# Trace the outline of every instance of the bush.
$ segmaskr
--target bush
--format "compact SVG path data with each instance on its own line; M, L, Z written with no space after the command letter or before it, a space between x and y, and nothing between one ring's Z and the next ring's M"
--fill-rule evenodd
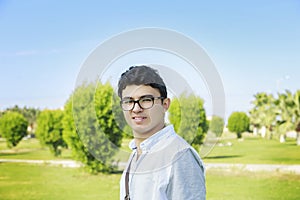
M10 148L15 147L27 133L28 122L24 116L18 112L8 111L0 118L0 135L6 139L7 146Z
M72 95L65 105L65 114L63 122L64 131L63 132L63 136L68 145L72 149L72 153L75 159L83 163L91 173L104 172L112 172L115 168L113 157L121 144L122 132L117 125L112 111L113 101L112 95L113 93L113 89L109 84L105 85L100 84L97 89L93 84L79 86L73 93Z
M230 116L228 120L228 127L229 131L234 132L237 134L237 138L241 138L242 137L241 133L249 130L250 120L246 113L242 112L233 112Z
M36 134L42 145L45 145L50 148L50 151L56 156L60 155L61 153L61 149L62 147L66 147L66 143L64 141L62 136L63 130L62 122L63 116L63 111L59 110L43 110L39 115L37 119L37 125Z
M210 122L209 128L211 132L212 132L219 136L223 133L224 126L224 122L223 118L222 118L218 116L213 116Z
M199 150L200 146L203 142L204 137L208 129L208 125L206 119L206 115L205 111L203 107L203 100L199 97L192 95L188 96L184 94L178 98L174 98L171 103L169 111L169 120L174 126L175 131L194 147L194 148Z

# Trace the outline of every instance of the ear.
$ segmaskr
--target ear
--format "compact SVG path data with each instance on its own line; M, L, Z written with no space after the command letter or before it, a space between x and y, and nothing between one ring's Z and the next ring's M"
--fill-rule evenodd
M171 102L170 98L167 98L163 100L163 105L165 113L169 108Z

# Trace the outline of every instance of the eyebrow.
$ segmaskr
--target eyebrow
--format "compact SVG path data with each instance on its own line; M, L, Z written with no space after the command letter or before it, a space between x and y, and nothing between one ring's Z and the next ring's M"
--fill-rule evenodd
M151 97L150 98L154 97L154 96L150 94L145 94L147 95L143 95L138 98L139 99L147 97ZM125 96L127 97L122 98L125 99L134 99L131 97Z

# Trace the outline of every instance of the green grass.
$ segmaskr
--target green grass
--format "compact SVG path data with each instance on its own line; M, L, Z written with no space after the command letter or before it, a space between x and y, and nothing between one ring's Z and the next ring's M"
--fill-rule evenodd
M234 171L226 172L222 171L215 170L207 172L207 200L264 200L268 200L272 199L276 200L280 199L285 200L295 200L300 199L300 175L290 174L252 172Z
M50 200L59 199L119 199L119 184L120 174L103 175L105 174L91 175L80 169L64 168L45 165L41 165L8 163L0 163L0 199L8 200L17 199L29 200L40 199ZM249 199L261 200L266 199L300 199L300 175L274 172L248 172L240 170L234 170L226 171L219 169L209 169L206 174L207 180L207 200L228 199L232 200ZM205 163L232 163L285 164L300 164L300 147L296 145L295 140L289 140L285 143L281 144L276 140L269 140L253 137L246 137L243 142L235 139L225 139L219 142L224 143L231 142L232 146L216 146L208 157L203 159ZM43 159L47 160L58 159L70 159L70 150L64 150L62 156L57 158L50 154L49 150L41 146L36 138L28 140L24 140L15 148L8 150L4 141L0 140L0 158L27 159ZM128 145L129 139L123 141L120 152L115 156L122 161L126 161L129 151Z
M112 200L119 199L119 184L120 174L104 175L105 174L90 175L80 169L63 168L44 165L32 165L5 163L0 163L0 195L1 199L10 200L15 200L19 199L28 200L37 200L41 199L46 200L61 200L101 199ZM207 172L207 200L217 200L228 199L232 200L249 199L261 200L270 199L287 199L291 200L300 198L300 175L287 174L259 173L227 172L215 170Z
M300 146L297 146L294 139L288 139L286 143L281 143L277 140L269 140L257 137L245 137L244 141L239 141L236 139L224 139L219 142L224 144L231 142L233 146L220 146L216 145L209 155L202 160L208 163L226 163L259 164L300 164ZM5 141L0 140L0 158L10 159L27 159L48 160L71 159L71 154L70 150L63 150L62 155L58 157L53 156L47 148L40 145L38 139L32 139L28 140L22 140L16 148L15 146L12 150L7 149ZM126 162L130 152L128 145L130 139L125 139L122 143L120 150L114 158L122 162Z
M95 176L96 175L90 175L78 169L64 168L42 165L41 166L35 165L4 163L6 164L0 163L0 199L7 200L16 200L20 199L27 200L55 200L64 199L68 200L70 199L74 200L91 199L118 199L119 193L118 195L119 187L118 183L120 176L120 174L105 175L103 174Z
M67 149L63 149L62 152L61 156L57 157L56 157L50 153L49 149L46 147L41 146L41 145L37 139L33 138L33 139L26 140L22 140L17 146L11 149L8 149L4 140L0 140L0 158L5 159L23 159L44 160L55 160L68 159L72 159L71 155L71 151ZM128 146L128 143L132 140L130 139L124 139L120 148L120 150L115 157L115 160L118 160L122 162L126 162L131 152L131 151Z
M281 143L277 140L269 140L257 137L246 137L242 142L236 139L226 140L219 142L225 144L228 142L232 142L232 146L220 146L216 145L210 154L205 158L204 157L204 162L211 163L227 163L260 164L300 164L300 146L296 145L295 139L288 139L285 143Z
M4 140L0 140L0 158L5 159L23 159L44 160L54 160L67 159L71 159L71 151L69 150L64 149L61 156L57 157L56 157L50 153L49 149L46 147L41 146L38 140L34 138L33 139L23 140L15 147L11 148L13 149L8 149Z

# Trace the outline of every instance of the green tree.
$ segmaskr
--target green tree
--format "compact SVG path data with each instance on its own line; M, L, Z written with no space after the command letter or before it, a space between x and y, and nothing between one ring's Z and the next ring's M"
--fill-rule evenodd
M95 110L99 125L104 134L108 137L109 141L116 145L118 147L122 146L121 145L122 137L123 136L122 131L127 123L126 122L123 116L123 113L119 103L119 98L114 95L114 91L113 88L109 82L105 83L107 84L98 84L95 95L94 102L95 106Z
M203 105L203 100L199 97L192 95L187 96L186 94L182 94L179 98L174 98L169 109L169 120L174 126L175 131L180 135L196 149L199 150L200 146L203 142L204 137L208 130L208 126L206 118L206 114Z
M249 130L250 119L249 118L246 113L242 112L233 112L230 116L228 120L228 127L229 131L234 132L237 134L237 138L241 138L242 137L242 133Z
M263 92L262 93L258 93L254 95L255 99L251 102L253 104L253 108L250 111L250 122L254 127L256 129L262 128L263 126L266 127L267 133L270 139L272 136L274 126L275 128L276 122L276 112L275 99L272 94L268 94ZM258 130L253 130L256 131Z
M297 145L300 146L300 122L298 122L295 130L296 130L297 135L296 142Z
M295 107L294 111L295 115L296 127L295 129L297 133L297 142L296 142L299 147L300 145L300 90L297 90L294 95L294 99Z
M9 111L7 112L1 116L0 121L0 130L2 137L6 138L6 142L8 147L11 148L16 146L27 133L27 130L28 122L24 116L17 112Z
M61 149L66 146L66 144L63 139L62 135L63 131L62 121L64 114L63 116L63 111L59 110L43 110L39 115L37 119L37 125L36 134L38 138L42 145L48 146L50 150L55 156L59 156L61 153Z
M267 127L267 131L270 131L270 137L274 133L278 134L281 142L285 142L285 136L286 132L292 130L296 130L297 125L300 123L300 89L294 94L287 90L283 93L278 93L277 98L274 98L273 95L269 95L265 93L259 93L255 95L255 100L251 102L254 106L250 111L250 117L251 123L254 127L259 128L263 126ZM300 133L297 133L297 140L300 145Z
M32 134L36 131L35 130L37 122L36 123L37 119L37 118L40 112L40 110L36 108L28 107L25 106L25 107L21 109L21 112L23 115L28 121L30 129L29 133Z
M222 118L218 116L213 116L210 122L209 128L211 132L212 132L219 136L220 135L223 133L224 126L224 122L223 118Z
M112 101L113 88L108 84L104 85L100 84L96 88L94 84L78 86L70 98L65 105L65 116L63 122L64 131L63 133L65 140L72 151L74 158L82 162L91 173L104 172L112 172L115 168L113 157L117 151L121 143L122 133L119 128L114 119L114 115L112 111L114 105Z
M6 109L3 113L10 111L17 112L21 114L27 119L28 123L28 125L30 128L28 133L34 133L34 131L36 124L36 120L38 115L40 111L39 109L23 106L25 107L21 108L17 105L14 106Z
M294 97L292 93L286 89L285 93L279 94L278 93L278 98L275 103L277 107L277 131L279 132L280 136L280 141L283 142L285 141L284 137L287 131L294 130L295 130L297 124L296 117L296 112L295 110L296 106L296 102L294 101Z

